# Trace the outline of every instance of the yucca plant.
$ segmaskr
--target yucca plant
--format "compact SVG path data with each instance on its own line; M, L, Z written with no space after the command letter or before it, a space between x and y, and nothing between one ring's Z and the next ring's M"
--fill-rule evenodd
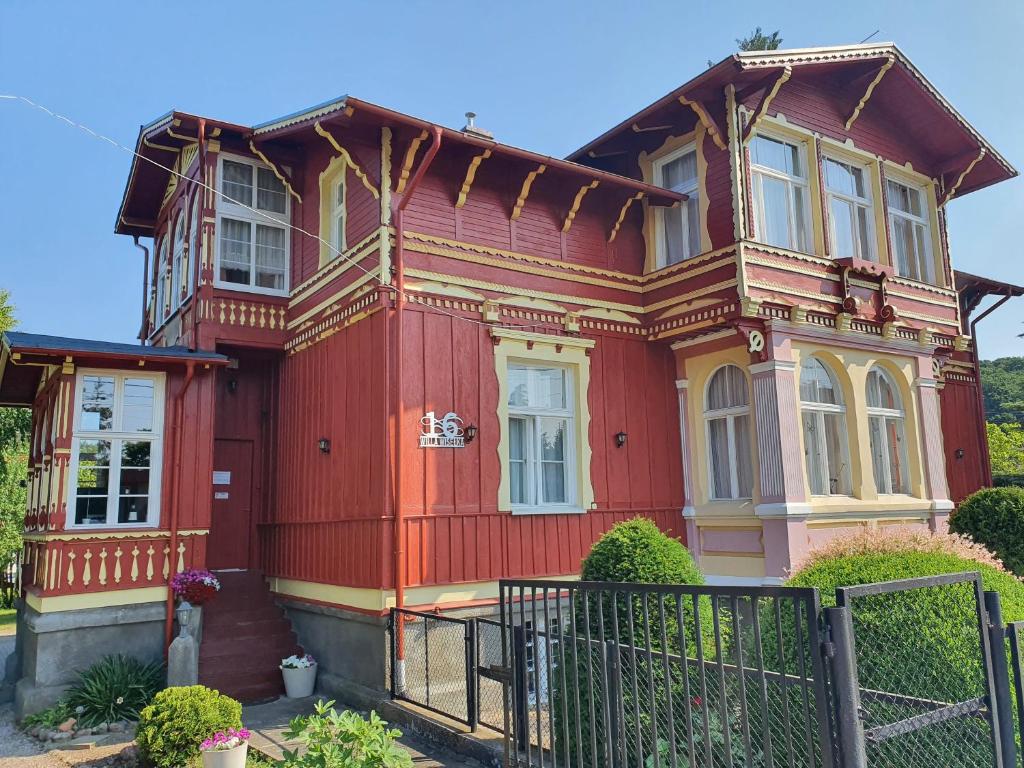
M140 712L165 685L163 668L161 664L140 662L137 658L120 655L108 655L81 674L80 679L67 691L66 702L81 726L86 727L123 720L132 721L137 720Z

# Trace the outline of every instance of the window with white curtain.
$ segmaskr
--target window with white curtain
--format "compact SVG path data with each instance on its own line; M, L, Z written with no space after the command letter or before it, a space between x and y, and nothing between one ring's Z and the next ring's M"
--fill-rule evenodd
M156 291L154 313L154 331L162 325L167 313L167 307L169 303L169 291L168 280L169 276L168 253L168 239L166 235L160 239L157 249L156 265L154 280Z
M846 411L840 388L831 371L817 358L811 357L802 362L800 377L801 415L807 476L812 495L849 495L851 491L848 441L846 427Z
M811 227L807 164L803 145L759 134L750 141L751 182L756 234L760 242L807 253L811 247Z
M735 365L725 365L717 370L709 381L705 398L705 419L709 461L709 496L713 499L743 499L752 497L753 473L751 454L751 432L750 411L747 380L742 371Z
M73 526L155 526L159 521L160 471L161 467L163 408L163 376L128 372L80 370L77 376L77 407L74 419L71 476L74 480L69 490L69 524Z
M183 276L185 297L191 296L193 288L193 260L198 258L199 253L200 211L200 196L197 192L194 198L190 216L190 222L188 246L184 263Z
M824 177L832 256L836 258L854 258L877 261L874 237L873 214L869 172L866 168L830 157L824 157Z
M655 184L688 195L689 199L672 208L656 207L655 212L657 268L677 263L700 253L701 234L700 221L699 186L696 146L691 144L654 162Z
M186 216L183 209L178 215L174 230L171 270L170 309L174 310L180 305L182 294L185 245L185 238Z
M283 293L287 291L288 251L287 223L289 212L289 200L283 184L270 169L251 162L223 157L220 162L220 195L217 202L217 279L222 286L267 293Z
M890 234L895 268L898 274L911 279L930 283L934 283L934 267L931 254L931 234L928 209L924 190L888 178L886 188Z
M509 436L508 467L512 505L521 509L570 507L576 503L575 473L575 434L572 372L566 368L548 365L513 364L508 367L508 390Z
M869 371L867 382L867 408L874 480L879 494L909 494L909 479L904 424L905 415L899 391L888 373L876 366Z

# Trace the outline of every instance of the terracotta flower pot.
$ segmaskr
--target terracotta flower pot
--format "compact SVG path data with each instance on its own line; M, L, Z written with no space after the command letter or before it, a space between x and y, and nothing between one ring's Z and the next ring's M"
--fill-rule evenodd
M228 750L212 750L201 752L202 756L203 768L245 768L247 756L248 742L243 742L238 745Z
M315 661L310 667L298 669L281 667L287 698L301 698L311 696L314 690L317 670L317 665Z

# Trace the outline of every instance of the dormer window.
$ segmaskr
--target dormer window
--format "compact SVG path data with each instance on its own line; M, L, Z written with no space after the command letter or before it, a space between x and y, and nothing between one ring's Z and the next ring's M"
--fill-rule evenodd
M241 159L222 157L220 165L220 195L217 204L217 282L221 287L268 293L285 293L287 289L288 255L287 223L289 214L289 200L283 184L270 169Z
M753 204L757 239L762 243L800 252L808 252L812 241L807 168L805 149L802 145L758 134L750 141L750 154Z
M892 179L887 179L887 195L888 215L894 265L898 274L911 279L929 283L934 283L934 267L930 248L931 233L924 190Z
M829 228L832 256L836 258L854 258L873 261L877 261L874 238L873 215L869 171L863 167L825 156L823 163L825 189L829 219Z
M658 268L678 263L699 254L701 238L699 204L699 184L696 146L691 144L654 162L655 184L688 195L689 199L672 208L655 208L655 217Z

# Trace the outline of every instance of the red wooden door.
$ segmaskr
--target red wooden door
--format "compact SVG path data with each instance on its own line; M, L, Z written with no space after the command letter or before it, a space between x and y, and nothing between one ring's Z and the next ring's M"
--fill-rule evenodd
M252 469L253 445L251 440L238 440L216 439L214 457L212 518L207 551L207 564L210 569L248 568L252 522Z

